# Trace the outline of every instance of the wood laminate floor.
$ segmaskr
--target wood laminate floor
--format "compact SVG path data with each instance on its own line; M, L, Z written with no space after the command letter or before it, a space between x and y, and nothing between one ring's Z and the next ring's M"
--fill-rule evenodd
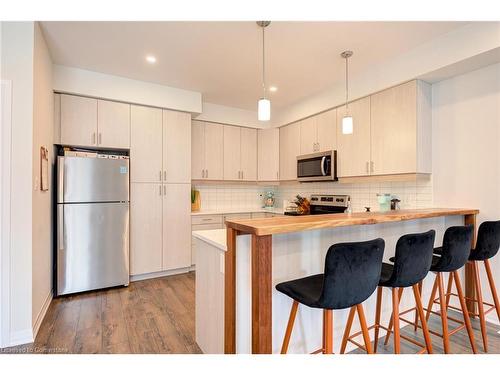
M85 293L53 299L34 343L5 350L4 353L178 353L194 354L201 352L195 341L195 273L191 273L135 282L126 287ZM451 353L471 353L467 333L464 329L451 337ZM500 327L488 323L489 353L500 353ZM479 352L483 353L479 322L474 319L473 324L476 342ZM424 343L420 330L415 334L409 325L401 330L405 335L415 338ZM401 353L415 353L419 349L401 339ZM443 353L442 340L432 334L432 340L435 353ZM439 317L432 315L429 324L430 328L440 333L441 327ZM393 353L392 338L387 346L383 346L383 337L378 347L378 353ZM450 329L456 327L455 323L450 322ZM450 311L451 316L461 316ZM361 349L352 353L364 353Z

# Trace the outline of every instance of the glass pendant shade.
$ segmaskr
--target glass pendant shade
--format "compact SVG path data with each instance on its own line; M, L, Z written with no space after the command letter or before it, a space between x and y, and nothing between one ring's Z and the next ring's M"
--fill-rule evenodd
M263 98L261 98L258 102L258 120L261 121L268 121L270 120L271 112L271 105L270 100Z
M342 133L345 134L352 134L353 132L353 120L352 116L348 115L345 115L342 119Z

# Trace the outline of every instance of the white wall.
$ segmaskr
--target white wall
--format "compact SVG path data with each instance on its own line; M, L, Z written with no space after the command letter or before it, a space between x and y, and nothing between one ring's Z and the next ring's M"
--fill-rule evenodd
M188 112L197 114L202 112L202 98L201 93L192 91L184 90L162 85L141 81L75 68L58 65L54 65L53 90L61 92L114 100L137 104L152 106Z
M31 154L33 147L33 62L34 22L4 22L0 25L2 29L1 38L2 49L1 60L1 78L12 81L12 94L11 173L11 243L10 276L12 281L10 285L10 344L14 345L31 341L32 337L32 193L32 159Z
M37 22L35 26L34 55L33 110L33 178L34 188L32 192L33 208L32 206L33 217L32 260L33 264L32 275L32 321L35 336L44 316L52 295L52 241L53 225L52 212L53 196L52 175L54 154L53 149L54 125L54 107L52 85L52 61L42 32ZM41 145L49 149L49 191L41 191L40 170L40 149Z
M500 63L465 74L432 85L433 111L433 176L434 202L435 206L471 207L480 209L478 223L487 220L500 220ZM500 255L496 255L491 261L497 287L500 288ZM481 266L482 282L485 300L492 301L484 270ZM487 316L492 321L497 321L497 315L493 312Z

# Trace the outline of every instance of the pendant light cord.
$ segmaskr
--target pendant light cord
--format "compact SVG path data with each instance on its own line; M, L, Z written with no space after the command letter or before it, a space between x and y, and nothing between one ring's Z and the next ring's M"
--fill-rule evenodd
M346 78L345 82L346 86L346 114L348 114L348 87L349 89L348 82L348 57L345 58L346 64Z
M267 97L266 96L265 74L265 27L262 27L262 78L263 94L263 98Z

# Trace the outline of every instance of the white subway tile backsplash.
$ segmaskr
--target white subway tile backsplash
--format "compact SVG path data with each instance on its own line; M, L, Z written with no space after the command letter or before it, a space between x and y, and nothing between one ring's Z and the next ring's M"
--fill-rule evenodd
M283 199L293 200L297 194L308 197L312 194L346 194L351 196L352 208L354 212L364 211L368 205L373 212L378 210L377 193L388 193L398 197L401 201L400 205L402 209L423 208L433 207L433 199L432 179L428 177L420 177L415 181L401 182L367 183L345 184L329 182L288 184L279 186L242 185L193 185L193 187L200 191L202 210L215 210L247 208L252 209L262 207L266 191L273 191L275 195L275 207L282 207Z

